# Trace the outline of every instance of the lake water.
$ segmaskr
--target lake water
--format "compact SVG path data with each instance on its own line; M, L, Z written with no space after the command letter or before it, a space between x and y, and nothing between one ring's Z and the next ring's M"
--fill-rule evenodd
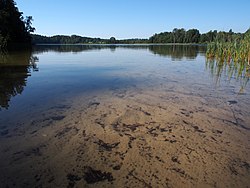
M34 46L33 51L25 51L2 53L0 57L0 187L246 187L250 185L250 89L247 77L238 74L239 68L232 66L221 65L205 59L206 46L136 45L63 45L41 46Z

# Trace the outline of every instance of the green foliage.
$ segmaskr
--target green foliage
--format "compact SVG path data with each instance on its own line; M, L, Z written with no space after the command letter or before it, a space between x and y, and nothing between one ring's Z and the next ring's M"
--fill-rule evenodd
M217 30L212 31L212 30L206 33L202 34L200 34L199 30L195 29L191 29L186 31L185 29L179 29L175 28L172 32L164 32L157 34L153 35L149 40L150 43L209 43L217 41L226 42L231 42L236 40L240 40L243 36L243 34L238 33L234 33L231 29L227 32L223 31L217 32Z
M186 30L182 28L180 29L175 28L172 32L164 32L157 34L155 34L148 39L127 39L119 40L112 37L109 39L94 38L78 36L76 35L68 36L62 35L58 35L50 37L38 35L32 35L32 42L35 44L134 44L157 43L194 43L194 44L201 43L209 43L217 41L225 42L238 41L243 38L243 34L239 33L235 33L231 30L228 32L221 31L217 33L217 30L207 32L201 35L198 29L194 29Z
M111 44L115 44L117 42L115 37L111 37L109 40L110 45Z
M16 7L16 3L12 0L0 0L0 39L1 45L0 43L0 48L4 48L8 47L13 44L20 43L30 43L31 41L30 32L32 32L35 30L31 25L32 18L33 17L29 16L25 19L23 18L22 13L23 12L19 12L18 8Z
M195 29L192 29L188 30L185 34L185 40L184 38L185 43L199 43L200 38L200 34L199 30Z
M25 20L24 19L26 32L31 33L35 31L35 29L36 28L32 27L32 23L33 19L32 16L27 16Z
M94 38L78 36L78 35L67 36L63 35L57 35L49 37L40 35L34 35L33 33L32 38L32 43L37 44L105 44L109 42L109 40L107 39Z
M184 43L185 41L185 37L186 33L185 29L182 28L180 29L175 28L175 30L174 28L172 32L173 36L173 42L176 43Z
M199 30L195 29L191 29L187 31L184 29L183 28L179 29L175 28L172 32L165 32L153 35L149 40L152 43L199 43L200 41L200 34Z
M78 36L76 35L68 36L62 35L58 35L50 37L38 35L34 35L33 33L32 38L32 43L37 44L134 44L145 43L149 43L148 39L130 39L118 40L114 38L116 37L112 37L109 39L94 38Z
M134 39L129 39L117 40L117 43L122 44L145 44L150 43L148 39L140 39L136 38Z

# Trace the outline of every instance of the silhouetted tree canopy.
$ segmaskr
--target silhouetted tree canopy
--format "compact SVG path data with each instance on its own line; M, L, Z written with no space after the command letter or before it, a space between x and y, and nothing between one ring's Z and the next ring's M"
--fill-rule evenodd
M0 48L5 48L10 46L11 45L19 43L24 43L26 44L31 43L31 37L30 32L34 32L35 28L33 27L32 26L32 18L33 17L29 16L25 18L21 15L24 14L17 9L16 4L13 0L0 0Z
M111 44L115 44L116 42L116 38L115 37L111 37L109 40L110 45Z

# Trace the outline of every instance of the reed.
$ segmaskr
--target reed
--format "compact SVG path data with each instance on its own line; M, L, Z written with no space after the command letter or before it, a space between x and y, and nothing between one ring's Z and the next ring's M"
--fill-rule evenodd
M210 69L212 75L216 76L216 82L219 82L221 76L223 72L228 76L228 78L229 82L232 78L234 78L241 81L243 90L250 78L250 32L245 33L245 34L243 39L237 39L233 41L235 42L220 42L218 41L210 43L207 46L206 56L207 58L206 67Z
M214 59L217 61L222 62L226 62L230 63L232 61L235 63L246 63L249 67L250 65L250 32L245 33L245 34L243 39L235 39L234 42L222 42L218 41L214 42L208 44L207 47L206 55L208 59Z

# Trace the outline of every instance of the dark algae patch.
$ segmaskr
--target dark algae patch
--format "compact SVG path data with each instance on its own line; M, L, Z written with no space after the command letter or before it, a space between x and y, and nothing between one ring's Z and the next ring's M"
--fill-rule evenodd
M120 143L121 142L112 143L114 144L105 143L104 141L100 140L96 141L98 142L93 142L99 145L101 151L105 150L106 151L112 151L113 148L117 147Z
M90 102L88 106L89 107L93 106L97 106L100 105L100 102Z
M227 101L229 105L236 104L237 104L237 101L233 100L228 100L230 101Z
M0 136L4 136L8 134L9 133L8 129L4 130L1 130L0 132Z
M120 170L121 169L121 165L117 165L112 168L115 170Z
M55 121L59 121L64 119L66 117L62 115L58 115L60 116L52 116L51 119Z
M68 180L71 181L79 181L81 178L79 176L71 174L68 174L67 177Z
M172 161L176 163L181 164L177 156L173 156L171 159Z
M69 174L68 173L67 178L69 181L68 186L66 187L70 188L75 186L76 181L80 181L81 179L82 178L78 176L73 174Z
M108 180L109 181L113 181L114 179L111 173L109 172L103 172L100 170L96 170L91 167L86 167L86 171L83 177L85 181L89 184L93 184L97 182Z

